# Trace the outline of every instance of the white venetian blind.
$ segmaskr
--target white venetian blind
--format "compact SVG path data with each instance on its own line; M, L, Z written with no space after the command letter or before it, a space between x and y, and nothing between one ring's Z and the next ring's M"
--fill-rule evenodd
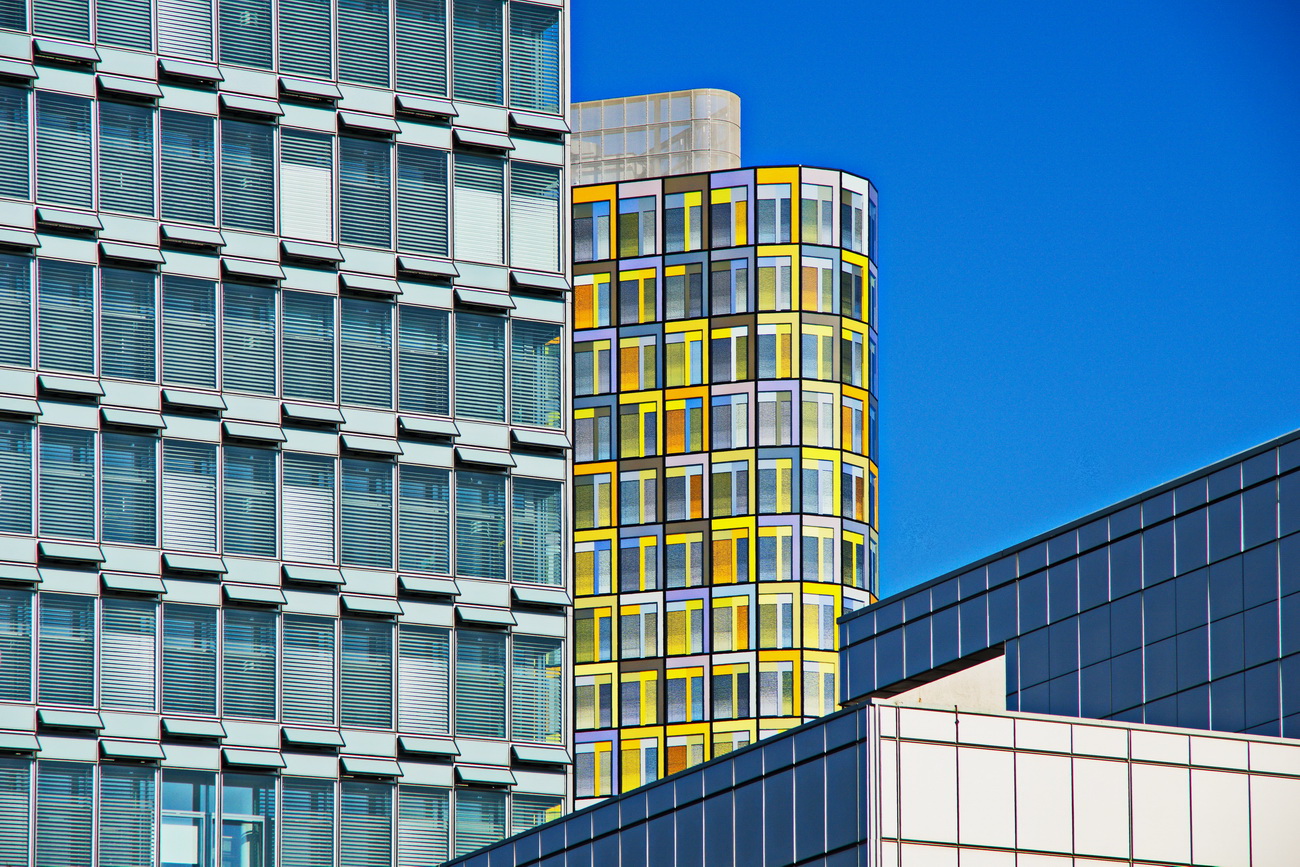
M442 415L449 414L450 379L448 333L448 315L446 311L408 305L399 305L399 408L405 412L421 412Z
M334 781L286 777L282 781L281 804L282 867L322 867L333 863L335 850L334 841L335 818L334 813Z
M455 671L455 732L457 736L502 738L506 736L506 636L503 634L458 630Z
M285 615L283 626L283 679L282 716L285 722L300 722L333 726L335 719L335 618Z
M0 153L6 154L6 158L0 164L0 194L11 197L24 199L28 197L29 178L29 125L28 110L29 90L5 86L0 88Z
M557 639L516 635L513 637L512 658L511 703L511 738L516 741L559 744L562 740L563 643Z
M423 572L448 573L450 569L450 532L449 471L442 469L403 464L399 470L399 569Z
M33 764L28 759L0 758L0 864L27 865L31 811L30 802L30 781Z
M335 401L334 320L334 297L325 295L286 291L283 295L283 388L285 397L331 402Z
M200 60L211 60L213 52L213 36L212 3L208 0L157 0L159 53Z
M217 546L217 446L213 444L168 439L164 441L163 493L163 535L165 547L189 551L214 552Z
M10 364L20 366L30 366L32 345L31 322L32 308L31 283L32 259L24 256L0 255L0 364ZM0 140L0 153L5 145Z
M383 621L346 619L341 622L342 638L340 660L341 716L343 725L389 728L392 722L393 624Z
M35 853L34 863L40 865L59 865L63 867L91 867L93 846L94 764L74 762L44 761L37 763Z
M282 544L285 559L312 562L334 563L335 558L335 462L333 458L319 456L285 453L283 457L283 507Z
M216 284L212 281L168 274L163 277L162 373L163 383L190 385L215 389L217 382L216 337Z
M231 553L274 556L276 549L276 451L228 446L224 450L224 494L223 498L224 550Z
M399 145L397 149L398 170L397 175L397 213L399 249L442 256L447 254L448 231L447 190L448 154L444 151L408 145Z
M449 855L449 792L444 789L421 786L400 786L397 838L397 867L425 867L445 861Z
M321 134L287 129L281 135L281 231L285 236L323 242L333 241L334 193L333 168L333 137Z
M100 768L99 840L99 864L105 867L112 865L153 865L154 848L155 772L153 768L103 764Z
M454 252L457 258L490 263L503 263L504 209L504 160L496 157L467 154L457 154L455 158L454 193Z
M27 591L0 589L0 700L25 702L31 700L32 658L32 610L34 594Z
M215 122L212 117L184 112L164 110L159 115L161 155L160 183L162 218L212 224L214 217L215 193Z
M222 714L227 716L266 719L276 719L277 614L273 612L228 609L223 612Z
M392 807L393 789L392 785L346 780L340 783L340 867L392 867Z
M518 267L550 271L559 271L559 216L561 171L558 167L511 162L510 210L511 216L511 265Z
M421 734L448 734L450 686L449 651L449 634L446 629L402 624L399 634L398 703L398 726L400 731Z
M313 76L328 79L333 77L333 54L332 3L328 0L280 0L279 54L279 68L282 73Z
M94 433L90 431L45 427L40 427L40 532L44 535L78 538L95 538L95 462Z
M100 101L99 108L100 158L99 165L100 208L143 216L154 216L154 182L153 108L149 106L131 105Z
M153 601L105 599L102 604L101 625L102 644L100 679L102 708L153 711L156 706L156 632L157 606Z
M445 95L447 71L446 54L446 0L395 0L396 28L399 37L395 46L397 86L400 90L436 95Z
M163 693L162 708L165 713L188 713L212 715L216 713L217 673L217 608L189 605L168 604L163 607Z
M18 422L0 421L0 532L26 534L32 531L32 438L33 426Z
M92 707L95 703L94 674L95 650L95 601L92 597L55 594L40 594L39 647L39 701L43 703Z

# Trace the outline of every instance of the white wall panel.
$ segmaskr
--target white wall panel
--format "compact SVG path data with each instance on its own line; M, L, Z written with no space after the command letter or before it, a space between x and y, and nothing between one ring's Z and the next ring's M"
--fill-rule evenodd
M1251 837L1252 867L1294 867L1300 854L1300 779L1252 775L1250 781Z
M1134 763L1132 767L1133 802L1132 807L1133 841L1133 856L1138 859L1165 862L1186 863L1190 858L1190 809L1189 770L1184 768Z
M956 843L957 839L956 814L957 800L956 748L951 746L911 743L905 742L901 744L899 775L901 785L900 810L901 835L906 839Z
M1020 753L1016 757L1016 823L1018 848L1046 851L1069 852L1072 847L1072 800L1071 761L1068 757Z
M990 846L1012 848L1016 845L1015 813L1011 807L1015 797L1015 773L1014 754L1009 751L963 747L958 749L958 779L959 841L964 845Z
M1074 781L1074 852L1081 854L1121 858L1127 858L1130 850L1129 827L1129 766L1127 762L1075 758L1073 763Z
M1192 859L1199 864L1212 864L1218 867L1250 867L1250 809L1248 775L1241 773L1229 773L1194 769L1191 773L1192 823Z

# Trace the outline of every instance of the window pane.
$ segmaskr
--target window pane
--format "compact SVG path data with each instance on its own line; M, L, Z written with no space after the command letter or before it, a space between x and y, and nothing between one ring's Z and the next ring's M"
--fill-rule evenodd
M164 608L163 626L163 712L216 715L217 637L217 609L190 605L166 604Z
M511 349L511 422L517 424L559 428L562 423L561 400L561 353L563 345L560 325L515 319L512 324Z
M456 803L455 852L456 856L467 854L504 838L506 833L506 794L501 792L462 790L457 792Z
M105 541L139 545L154 545L156 538L156 499L157 495L156 462L157 439L153 437L103 433L102 438L102 533Z
M228 716L272 719L276 718L277 613L228 609L224 613L223 678L223 713Z
M449 630L403 624L400 628L398 697L399 715L398 727L400 731L423 734L448 734L450 686L449 653Z
M31 812L30 782L33 763L25 759L6 758L0 760L0 863L23 865L28 864Z
M393 627L391 623L354 620L342 620L341 676L342 724L391 728L392 722L392 677Z
M398 145L397 209L398 213L398 246L402 249L442 256L447 255L447 153L429 148ZM399 47L412 41L406 38L399 43ZM431 0L440 6L442 0Z
M446 0L396 0L396 31L401 36L395 41L397 85L399 90L436 95L446 95Z
M271 0L219 0L220 20L220 62L271 69Z
M389 9L387 0L339 0L339 32L346 41L346 50L340 52L340 80L353 83L389 87Z
M283 335L284 393L285 397L331 402L335 401L334 374L334 299L330 296L296 292L285 292L283 296Z
M559 196L561 174L559 168L516 162L511 162L511 264L516 267L555 271L559 269Z
M562 742L563 643L557 639L542 638L515 635L513 644L511 693L512 705L511 739L518 741L557 744Z
M343 298L341 309L341 361L343 402L382 408L392 408L392 325L393 305L389 303L350 298Z
M368 566L378 568L392 568L392 483L393 465L376 461L345 459L342 464L342 562L347 565Z
M409 465L400 466L399 517L399 568L412 571L444 573L450 572L449 487L449 471Z
M279 57L279 68L281 72L329 79L333 77L332 47L333 41L331 0L280 0Z
M91 597L49 594L40 594L39 701L43 703L83 706L93 706L95 702L94 666L95 654L95 600Z
M104 763L100 768L99 863L105 867L112 865L152 865L154 861L155 768L149 767L131 767Z
M505 665L506 635L499 634L457 630L455 735L471 737L505 737L506 701Z
M225 284L223 288L223 386L228 389L267 394L274 394L276 390L276 328L275 291L268 288Z
M152 273L119 269L103 268L101 272L101 367L103 375L150 382L156 381L155 366L156 300L155 296L156 278Z
M458 472L456 479L456 574L505 580L505 477L482 473Z
M93 786L94 765L81 763L45 761L37 763L35 864L56 864L64 867L91 867L93 840L92 820L94 795Z
M393 787L388 784L367 783L356 781L343 781L341 785L340 842L341 867L392 867L392 803Z
M334 618L286 615L284 619L283 700L282 716L285 722L302 722L333 726L335 718L335 625L338 621Z
M340 236L343 243L373 246L387 249L391 247L391 146L387 142L352 138L341 138L339 142L340 162Z
M419 786L399 786L399 810L397 841L397 867L425 867L445 861L449 853L449 794L446 790Z
M158 0L158 38L160 54L203 60L212 60L214 30L212 4L207 0Z
M455 161L455 254L457 258L498 264L503 262L504 176L505 161L497 157L457 154Z
M7 155L0 167L0 195L23 199L29 198L29 143L28 90L11 87L0 87L0 151ZM0 27L7 26L5 13L7 4L0 4ZM20 14L24 4L17 3Z
M99 165L100 205L103 209L145 216L154 216L153 157L153 108L146 106L99 102L100 160Z
M515 477L513 481L512 544L513 565L512 576L514 581L555 585L563 584L562 516L563 510L561 482Z
M95 466L94 433L89 431L41 427L40 432L40 533L44 535L89 539L95 538Z
M448 315L445 311L402 305L399 308L400 323L399 346L399 408L403 411L432 413L442 415L449 414L449 379Z
M95 373L94 316L94 270L92 266L53 260L39 260L38 302L40 367L89 374Z
M39 201L86 208L93 207L92 173L93 167L91 136L91 101L83 98L41 91L37 96L37 197Z
M312 562L335 563L335 459L330 457L288 453L283 454L283 506L284 514L282 536L283 553L286 559Z
M521 3L510 3L510 34L511 106L559 114L560 77L559 13L556 9Z
M491 316L462 313L456 315L456 416L505 422L505 319Z
M224 448L224 476L225 488L223 501L224 535L224 547L227 552L259 556L274 556L276 551L276 498L275 493L276 453L271 451L228 446Z
M165 440L163 478L163 534L165 546L182 550L211 552L216 550L217 512L216 444Z
M31 280L32 259L24 256L0 255L0 364L31 366L32 362L31 351L32 347L31 318L32 313ZM0 141L0 151L5 146Z
M334 194L333 163L334 138L329 135L286 129L281 134L281 232L286 236L324 242L333 241Z
M454 7L453 90L455 98L501 105L503 101L503 19L504 3L500 0L457 0Z
M221 123L222 147L221 178L222 224L236 228L270 232L274 230L274 128L270 125L223 119ZM245 0L225 0L222 13L224 24L227 3L237 3ZM265 0L247 0L252 5L260 5Z
M212 281L169 275L163 277L163 382L209 388L216 388L216 287Z
M334 801L335 782L331 780L302 779L285 777L282 783L281 841L282 867L328 867L334 863Z
M27 534L32 532L32 426L24 423L0 421L0 532Z
M0 590L0 700L25 702L31 700L32 656L32 593L18 590Z

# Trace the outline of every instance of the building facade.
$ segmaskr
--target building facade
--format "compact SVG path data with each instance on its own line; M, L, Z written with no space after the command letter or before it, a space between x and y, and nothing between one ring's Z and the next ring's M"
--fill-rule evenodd
M571 140L572 184L604 183L741 168L740 97L720 89L695 89L682 91L606 99L573 104L573 136Z
M834 710L837 699L836 617L873 600L876 585L875 192L869 182L840 171L779 166L574 187L574 470L576 795L580 802L625 791Z
M567 617L567 242L565 10L561 2L224 0L218 3L17 0L0 7L0 860L5 865L431 865L563 812L570 801Z

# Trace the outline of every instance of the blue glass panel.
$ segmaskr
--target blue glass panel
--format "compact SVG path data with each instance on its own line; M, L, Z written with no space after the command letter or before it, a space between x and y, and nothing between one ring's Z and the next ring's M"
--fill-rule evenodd
M1010 555L988 565L988 587L994 587L1013 580L1017 574L1016 559L1015 555Z
M763 821L763 813L762 782L754 782L738 788L734 793L734 808L737 819L737 828L735 836L735 852L734 863L754 865L761 863L763 844L763 839L759 830Z
M1018 601L1016 584L1002 586L990 591L988 595L989 621L989 642L994 643L1010 638L1018 633Z
M1079 715L1079 673L1075 671L1063 676L1055 678L1048 683L1049 695L1049 705L1051 713L1074 717Z
M1080 672L1080 716L1093 718L1101 718L1109 714L1112 708L1111 702L1110 659L1087 667Z
M1277 601L1246 610L1244 627L1245 635L1244 666L1248 668L1280 658L1278 635L1278 625L1279 607Z
M1148 701L1144 709L1144 723L1151 725L1157 725L1174 726L1178 725L1178 698L1174 696L1170 696L1156 701Z
M1050 689L1048 683L1043 683L1028 689L1021 690L1019 698L1019 711L1027 713L1050 713Z
M1282 713L1289 717L1300 717L1300 655L1286 657L1281 662Z
M959 593L960 598L965 599L981 593L987 586L987 572L985 566L965 573L958 577Z
M1142 510L1141 504L1135 504L1109 516L1109 533L1110 539L1115 540L1139 530L1141 526Z
M1054 622L1078 613L1079 607L1078 598L1079 594L1077 569L1078 561L1073 560L1050 567L1048 571L1050 621Z
M1146 589L1141 594L1143 601L1143 614L1145 627L1144 640L1150 642L1162 639L1172 635L1176 632L1176 586L1174 581L1168 581Z
M909 594L901 600L904 608L904 621L909 623L929 613L931 609L929 590L920 590Z
M1111 658L1110 625L1110 611L1105 608L1097 608L1084 612L1079 618L1079 646L1080 664L1087 666Z
M989 646L987 624L987 595L983 595L962 602L958 608L960 621L960 655L964 656Z
M1266 479L1277 475L1277 449L1271 449L1263 453L1248 459L1242 463L1242 483L1244 487L1248 487Z
M594 840L592 846L592 856L594 864L618 864L619 854L620 835L610 835ZM730 833L716 835L729 843L730 841ZM729 797L727 801L729 807Z
M1121 711L1139 705L1142 700L1142 659L1140 651L1136 650L1119 656L1112 660L1111 675L1112 706Z
M677 810L674 814L663 818L672 821L667 833L672 834L675 827L676 860L674 867L703 867L704 863L702 853L704 840L703 815L703 804L697 803ZM656 825L652 824L649 832L652 839L659 840ZM663 838L665 850L668 840L673 838Z
M1242 557L1234 557L1212 565L1210 569L1209 584L1210 619L1215 620L1239 612L1243 609L1243 590Z
M1210 500L1215 500L1236 492L1241 489L1241 472L1242 468L1240 463L1218 471L1210 475L1208 479L1209 495Z
M1112 656L1116 656L1138 647L1141 641L1141 594L1132 594L1114 602L1109 606L1111 622L1110 627Z
M1300 533L1280 540L1279 545L1279 572L1280 584L1279 593L1283 596L1300 591Z
M1108 521L1106 517L1102 517L1078 529L1078 547L1080 551L1086 551L1105 544L1109 539Z
M592 867L593 863L592 858L592 848L591 844L583 844L572 849L567 852L563 863L563 867ZM543 867L550 867L550 865L543 861ZM684 863L678 860L677 864L681 865ZM698 859L692 863L699 864Z
M1283 718L1282 736L1290 738L1300 738L1300 713Z
M1039 572L1021 579L1017 585L1019 593L1019 629L1022 634L1045 625L1048 621L1046 572Z
M1181 693L1177 696L1178 702L1178 725L1191 728L1208 729L1210 722L1209 706L1210 702L1210 691L1207 684Z
M930 591L932 609L937 611L956 602L958 598L958 579L954 578L932 587Z
M765 820L763 824L764 850L764 864L768 867L782 867L793 862L793 840L789 825L789 817L793 814L794 800L794 775L792 770L788 770L766 778L763 785L764 812Z
M1280 678L1279 665L1276 661L1248 670L1245 674L1245 728L1253 728L1270 723L1278 724L1280 720ZM1272 733L1278 735L1276 728Z
M802 862L825 852L825 778L824 769L827 760L823 758L798 766L794 772L794 788L798 795L794 803L794 860ZM850 798L850 792L832 793L833 797Z
M1079 549L1077 532L1072 530L1048 540L1048 560L1050 564L1056 564L1073 557L1078 553Z
M1243 668L1244 639L1243 632L1244 618L1240 613L1217 621L1213 621L1210 625L1211 667L1211 678L1218 679L1239 671Z
M1280 602L1281 621L1280 638L1281 655L1286 656L1293 654L1300 653L1300 593L1283 596Z
M856 751L846 751L835 756L826 763L826 791L834 795L827 801L825 818L827 839L827 848L835 848L862 840L864 835L859 824L866 821L867 808L862 795L864 784L860 775L865 766L865 762L851 760Z
M1207 481L1205 477L1193 480L1175 489L1174 494L1175 510L1176 514L1183 514L1198 506L1204 505L1207 501Z
M1049 642L1049 676L1055 677L1078 669L1078 618L1072 618L1048 626Z
M933 665L940 665L957 659L960 655L958 610L955 605L937 612L931 618L933 629L931 654Z
M1243 547L1248 549L1272 540L1277 537L1277 485L1274 481L1246 490L1242 496L1242 537Z
M1209 680L1209 627L1200 627L1177 636L1177 686L1180 691L1205 683Z
M1142 535L1132 535L1110 545L1110 594L1112 599L1116 599L1135 591L1140 588L1142 579Z
M1172 694L1177 691L1177 666L1176 639L1168 638L1147 645L1144 650L1144 668L1145 696L1148 701Z
M734 862L733 853L733 839L735 835L733 828L733 806L731 792L726 792L707 799L704 803L704 822L709 831L705 836L704 853L706 864L729 864ZM617 864L616 860L602 863Z
M903 631L898 628L882 635L873 642L876 653L876 687L880 688L901 680L904 676Z
M1004 645L1006 692L1009 697L1018 692L1020 687L1019 672L1019 638L1008 642ZM1015 706L1008 704L1008 710L1014 710Z
M1018 575L1023 576L1046 567L1047 563L1047 547L1045 541L1021 550L1018 554Z
M922 620L907 623L904 627L906 649L905 654L905 672L908 677L928 671L932 666L930 655L931 633L931 622L929 617Z
M1284 536L1294 532L1300 531L1300 473L1293 472L1279 479L1279 536Z
M1278 448L1278 469L1279 473L1284 473L1295 468L1300 467L1300 438L1289 442L1283 445Z
M1142 534L1143 546L1143 586L1150 586L1174 576L1174 524L1166 523L1144 530Z
M1248 551L1243 556L1243 606L1249 608L1278 598L1278 555L1276 543L1270 543Z
M1230 677L1215 680L1210 685L1210 723L1212 728L1219 731L1240 732L1244 726L1244 675L1237 674Z
M1024 635L1017 641L1020 660L1020 684L1022 692L1026 687L1046 681L1049 676L1049 653L1050 643L1047 629L1040 629Z
M646 850L646 824L638 824L631 827L624 825L624 829L618 836L620 852L618 864L622 867L646 867L647 863Z
M1177 577L1174 582L1176 601L1176 627L1179 632L1203 625L1208 622L1208 580L1209 572L1206 568Z
M876 621L876 631L881 632L903 623L903 606L900 600L878 606L874 609Z
M1144 527L1150 527L1173 515L1173 492L1169 491L1150 498L1142 503L1142 523Z
M1078 561L1078 593L1080 610L1085 610L1106 603L1109 598L1109 562L1108 551L1103 548L1084 554Z

